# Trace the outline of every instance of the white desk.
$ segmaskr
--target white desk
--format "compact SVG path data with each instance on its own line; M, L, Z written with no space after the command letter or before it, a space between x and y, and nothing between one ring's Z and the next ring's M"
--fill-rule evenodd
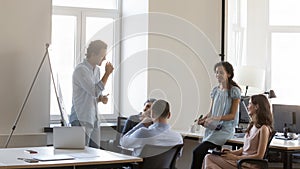
M284 140L273 138L269 148L274 151L281 152L283 156L282 163L283 161L283 168L286 169L292 169L292 160L291 155L294 153L300 153L300 140ZM199 133L194 133L183 131L177 131L182 134L181 135L187 139L202 139L203 137L203 132ZM229 145L234 146L234 147L239 146L239 147L243 145L243 138L235 138L228 140L225 144L225 145Z
M66 149L55 149L52 147L28 147L24 148L14 148L0 149L0 169L5 168L5 169L16 168L36 168L59 167L73 167L71 168L87 166L108 167L118 167L124 164L128 164L138 162L142 162L142 158L125 155L88 147L82 150ZM17 158L32 158L37 154L30 154L24 151L29 149L32 150L37 151L39 155L47 155L66 154L75 157L74 159L70 160L45 161L40 161L36 163L29 163L22 160L18 160Z

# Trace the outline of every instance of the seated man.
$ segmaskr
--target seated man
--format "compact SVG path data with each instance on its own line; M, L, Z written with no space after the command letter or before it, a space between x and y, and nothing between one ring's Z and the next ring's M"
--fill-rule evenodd
M140 114L129 116L129 117L126 121L124 127L122 131L122 135L126 134L126 133L139 123L146 117L150 117L150 109L154 101L156 101L156 99L152 98L149 99L145 101L147 102L144 103L144 107L143 112L138 113ZM150 124L144 124L146 125L150 125L153 123L148 123Z
M163 100L158 100L153 103L151 110L151 118L145 118L137 125L128 132L122 137L120 141L120 145L126 148L134 148L133 156L139 156L144 145L148 144L152 145L171 146L179 144L183 144L182 136L178 133L171 130L171 126L168 124L168 120L170 117L170 110L169 103ZM153 124L148 127L145 126L144 123L149 123L149 121L153 121Z

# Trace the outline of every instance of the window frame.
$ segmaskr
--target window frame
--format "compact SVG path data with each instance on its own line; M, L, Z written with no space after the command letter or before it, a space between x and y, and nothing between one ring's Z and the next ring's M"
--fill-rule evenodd
M52 11L52 15L60 15L75 16L77 19L76 31L76 35L74 35L76 40L75 45L74 67L81 62L82 62L85 57L86 37L85 27L86 23L86 17L100 17L111 18L115 21L113 26L114 28L113 43L114 45L112 51L112 61L113 65L119 65L120 61L120 45L119 45L121 34L121 25L119 19L121 14L120 9L120 3L118 3L118 9L101 9L87 8L71 7L53 6ZM118 113L118 108L113 105L119 105L119 101L120 91L120 86L119 79L114 78L114 74L119 74L119 69L115 69L113 74L109 77L112 79L112 85L111 102L111 108L113 112L112 114L99 114L101 122L111 121L115 120L118 116L119 112ZM50 115L50 123L56 123L61 120L61 115ZM71 110L67 110L69 114Z
M264 1L255 1L260 3L265 8L259 8L259 11L262 17L264 17L261 27L266 34L265 40L266 44L264 50L266 55L263 61L263 66L265 70L266 74L265 79L265 91L269 91L272 87L272 58L272 33L300 33L300 25L270 25L270 0L266 0ZM246 46L246 49L242 48L239 49L245 50L249 50L249 49L246 43L248 42L247 38L247 32L244 36L246 39L246 41L239 41L236 39L232 40L230 36L228 36L227 42L227 48L228 54L234 54L234 56L228 55L227 59L231 62L237 67L249 64L254 64L261 65L261 59L256 62L249 56L243 55L243 51L238 51L238 47L231 44L237 44L241 46ZM237 3L239 8L234 9L231 3L228 5L228 9L233 9L237 11L228 11L228 29L228 35L232 35L232 34L236 33L240 29L235 29L233 22L229 22L234 19L232 19L231 13L235 12L239 15L237 21L237 28L242 28L240 27L244 21L239 19L246 19L247 24L248 15L246 18L242 18L242 8L241 4ZM292 103L293 101L287 98L280 98L280 96L277 98L272 100L273 103ZM246 10L252 10L248 3L247 4ZM244 24L246 25L245 30L247 30L250 25ZM231 52L232 49L236 50L233 52ZM251 61L248 63L248 59ZM239 1L237 0L232 2ZM239 52L237 56L236 54ZM276 89L274 89L276 93ZM234 52L237 51L237 53Z
M266 0L267 2L267 18L266 22L267 28L267 53L267 59L266 57L267 63L272 63L272 34L275 33L300 33L300 26L288 25L271 25L270 22L270 0ZM271 88L272 86L272 64L266 64L266 82L267 87ZM291 104L294 102L293 100L284 98L278 98L274 103L279 102L277 103Z
M231 6L228 6L228 10L235 9L235 11L229 11L228 13L229 17L235 16L237 18L228 20L230 21L234 20L233 22L227 23L228 25L228 29L227 50L227 54L230 58L233 63L232 64L236 66L240 66L245 64L246 49L247 43L247 24L245 24L243 20L246 16L242 10L245 6L246 1L235 0L234 2L230 2L235 4L235 7ZM235 39L233 40L229 40L229 38Z

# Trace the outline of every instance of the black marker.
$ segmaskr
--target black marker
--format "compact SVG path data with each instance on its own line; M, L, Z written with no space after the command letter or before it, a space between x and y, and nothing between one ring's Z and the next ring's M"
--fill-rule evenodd
M199 115L201 116L199 118L194 120L194 122L196 122L201 119L202 119L203 115Z

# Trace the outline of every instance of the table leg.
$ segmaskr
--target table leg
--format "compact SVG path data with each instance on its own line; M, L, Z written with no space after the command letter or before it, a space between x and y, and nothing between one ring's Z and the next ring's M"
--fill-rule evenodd
M292 169L292 162L291 153L287 152L282 152L283 156L283 160L282 158L283 162L283 165L284 169Z

